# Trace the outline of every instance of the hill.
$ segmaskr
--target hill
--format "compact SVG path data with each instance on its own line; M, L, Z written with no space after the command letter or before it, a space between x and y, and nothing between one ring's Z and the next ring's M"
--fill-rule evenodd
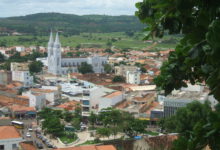
M63 35L77 35L82 32L97 33L123 32L137 31L141 31L143 29L144 25L140 23L137 17L133 16L117 16L95 15L85 15L81 16L69 14L51 13L39 13L25 16L15 17L4 18L0 18L0 32L6 31L8 32L12 32L14 31L27 34L43 35L47 35L51 28L55 30L63 31Z

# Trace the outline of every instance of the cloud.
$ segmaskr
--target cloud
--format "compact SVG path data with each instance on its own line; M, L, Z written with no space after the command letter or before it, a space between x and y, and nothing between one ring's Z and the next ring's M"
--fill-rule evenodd
M136 9L135 7L135 3L143 0L0 0L0 11L1 9L0 17L17 16L30 14L44 12L54 12L65 13L82 15L87 14L96 14L117 15L133 15Z

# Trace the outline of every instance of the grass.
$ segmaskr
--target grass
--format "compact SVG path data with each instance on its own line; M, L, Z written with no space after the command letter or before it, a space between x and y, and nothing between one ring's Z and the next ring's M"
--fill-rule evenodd
M60 39L62 46L76 47L77 45L81 45L84 47L106 48L109 47L105 44L110 41L115 48L123 49L124 48L128 48L138 50L144 49L152 45L152 43L147 43L142 40L144 36L142 33L137 33L132 37L127 36L125 33L121 32L115 32L111 33L81 33L80 35L76 35L67 37L63 37L61 33ZM0 41L0 43L6 43L7 47L22 45L27 47L28 46L47 46L47 44L49 37L49 32L47 36L1 36ZM170 48L174 48L176 44L176 40L177 41L182 37L178 36L173 36L167 35L162 39L157 39L154 41L169 41L167 42L158 43L155 47L152 48L153 51L159 49L163 50L164 49ZM112 40L117 39L114 43Z
M68 136L68 135L66 132L64 135L59 137L59 138L64 144L68 144L73 142L77 140L77 137L74 133L74 136Z
M160 134L157 132L149 131L145 131L145 135L146 134L154 136L156 136Z
M89 145L101 143L101 141L92 140L88 140L90 141L87 141L81 144L77 145L78 146L85 145Z

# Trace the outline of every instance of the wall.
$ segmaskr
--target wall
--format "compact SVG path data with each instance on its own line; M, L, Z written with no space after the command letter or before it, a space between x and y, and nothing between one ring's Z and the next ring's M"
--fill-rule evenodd
M24 141L23 140L22 138L15 138L13 139L6 139L0 140L0 145L4 145L4 149L7 150L13 150L12 147L13 144L16 144L16 147L18 147L20 142Z

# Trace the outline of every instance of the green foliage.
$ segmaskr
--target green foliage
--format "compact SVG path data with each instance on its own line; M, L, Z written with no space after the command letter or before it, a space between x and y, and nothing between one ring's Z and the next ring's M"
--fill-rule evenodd
M162 121L162 128L169 132L175 132L180 134L180 137L174 142L173 149L184 150L200 150L204 148L204 147L208 145L212 148L211 149L216 150L220 148L219 140L220 138L219 134L220 128L220 123L219 125L220 117L220 109L218 109L219 105L217 105L216 109L217 110L213 111L212 110L209 103L207 101L204 105L196 101L195 102L188 104L187 107L177 110L176 115L173 116Z
M5 57L1 52L0 54L0 62L4 62L5 61Z
M132 30L135 31L140 30L144 27L143 26L138 20L135 16L117 16L95 15L88 15L80 16L68 14L52 13L40 13L36 14L19 17L1 18L0 19L0 26L4 28L4 27L8 29L18 31L16 32L38 35L43 35L47 34L50 30L52 28L56 30L63 31L63 34L67 37L71 35L77 35L81 32L99 33L102 32L124 32Z
M89 73L93 73L93 67L89 64L85 62L83 62L78 68L79 72L83 74Z
M145 39L152 37L162 37L165 30L172 34L181 32L183 34L183 38L176 47L175 51L170 54L168 61L164 63L161 69L161 75L154 80L158 87L165 90L165 94L169 94L174 89L178 89L186 85L185 81L189 81L193 84L204 81L209 87L214 97L220 101L220 88L219 84L220 80L218 76L220 71L219 67L220 63L219 54L220 56L220 46L219 41L220 35L218 34L220 30L220 13L219 9L220 5L219 1L207 1L193 0L195 1L187 0L186 1L180 0L173 1L161 0L145 0L136 4L138 10L136 14L142 22L147 24L149 26L144 30L148 33Z
M148 70L144 67L141 67L140 70L142 73L146 73L147 71Z
M96 123L97 119L98 116L93 112L91 112L89 118L88 119L90 124L94 127L95 123Z
M44 130L48 133L53 135L53 136L57 137L62 135L64 131L64 125L62 125L59 119L60 118L50 117L48 118L47 118L43 121L42 126Z
M78 130L80 130L80 126L81 120L80 118L73 118L71 123L74 128Z
M41 72L43 67L43 63L39 61L34 61L29 64L29 69L30 73L37 73Z
M108 109L102 109L102 110L98 115L98 119L97 121L102 124L104 128L108 129L108 131L105 130L101 128L100 130L104 132L103 136L107 136L108 137L109 132L113 135L117 135L118 132L123 132L130 137L132 137L140 133L144 133L146 132L145 129L148 122L137 119L134 118L130 113L126 112L122 112L118 110L110 108L106 108ZM106 132L108 133L105 133Z
M63 115L64 117L64 119L66 122L70 122L73 118L73 114L71 112L67 111L65 111Z
M112 71L112 66L109 64L104 64L104 71L107 73L111 73Z
M122 76L115 76L112 81L115 82L125 82L125 78Z
M109 137L111 134L111 129L107 128L98 128L97 131L96 131L99 136L104 137Z

